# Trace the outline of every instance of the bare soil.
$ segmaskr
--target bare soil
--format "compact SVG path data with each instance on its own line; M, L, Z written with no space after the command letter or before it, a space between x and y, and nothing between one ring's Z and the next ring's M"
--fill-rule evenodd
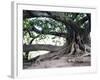
M37 63L30 62L26 63L24 63L24 69L35 69L48 68L52 68L65 67L73 67L78 66L76 67L85 66L91 66L91 56L86 56L88 57L81 57L77 58L73 57L62 57L54 59L41 61Z

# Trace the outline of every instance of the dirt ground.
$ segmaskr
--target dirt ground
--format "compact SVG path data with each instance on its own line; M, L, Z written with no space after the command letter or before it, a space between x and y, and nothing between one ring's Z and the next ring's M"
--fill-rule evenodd
M27 62L29 63L24 63L24 69L35 69L48 68L54 68L58 67L56 68L61 67L69 67L82 66L91 66L91 57L89 56L81 58L65 57L61 57L58 59L47 60L38 62L39 63Z

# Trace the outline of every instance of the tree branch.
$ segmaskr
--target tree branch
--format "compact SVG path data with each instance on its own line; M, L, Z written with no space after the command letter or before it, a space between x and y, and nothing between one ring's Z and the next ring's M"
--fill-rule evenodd
M59 16L57 12L53 12L39 11L31 11L25 10L23 13L23 18L25 19L26 18L39 17L44 17L51 18L57 21L61 22L66 25L66 28L70 28L69 27L73 30L78 33L80 29L79 26L80 25L78 25L70 19L64 19L62 15L60 13Z
M41 44L29 45L24 44L23 47L23 52L34 51L41 50L52 51L56 51L62 48L61 46L55 46L51 45Z
M37 29L34 27L33 28L28 30L25 28L24 27L23 31L28 31L30 34L30 31L33 31L37 33L38 34L43 34L47 35L48 34L57 36L62 37L66 37L67 33L59 32L47 32L41 31ZM31 37L31 36L30 35L30 37Z

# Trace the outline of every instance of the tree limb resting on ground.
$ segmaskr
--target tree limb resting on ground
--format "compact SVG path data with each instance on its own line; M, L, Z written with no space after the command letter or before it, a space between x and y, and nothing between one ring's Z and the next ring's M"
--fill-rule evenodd
M23 52L32 51L42 50L51 51L57 51L63 47L61 46L56 46L44 44L41 44L29 45L24 44L23 47Z

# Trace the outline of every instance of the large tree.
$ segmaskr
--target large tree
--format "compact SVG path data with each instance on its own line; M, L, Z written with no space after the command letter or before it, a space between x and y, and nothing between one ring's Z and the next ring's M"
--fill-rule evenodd
M26 43L23 43L23 52L25 52L25 59L29 60L28 59L28 56L30 51L34 51L43 50L49 51L49 53L47 54L42 55L37 58L38 59L44 60L47 59L51 59L55 57L60 57L66 55L83 55L87 52L90 52L90 49L86 49L86 48L85 44L89 46L92 46L90 45L91 41L90 39L91 25L91 14L87 13L80 13L62 12L55 12L41 11L37 11L23 10L23 38L28 40L27 41ZM51 35L55 36L51 39L58 37L61 37L65 39L66 40L63 46L59 46L48 44L32 44L33 41L38 38L39 40L44 39L48 36L46 35ZM27 36L28 34L28 38Z

